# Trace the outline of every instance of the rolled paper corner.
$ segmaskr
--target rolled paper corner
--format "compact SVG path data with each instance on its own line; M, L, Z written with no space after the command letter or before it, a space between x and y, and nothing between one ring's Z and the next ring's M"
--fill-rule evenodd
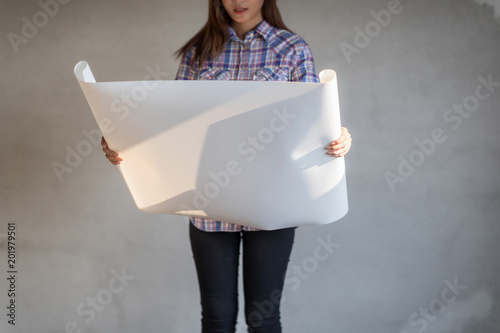
M318 76L320 80L320 83L326 83L330 82L335 79L336 79L337 75L335 71L331 69L325 69L320 72Z
M90 68L87 62L85 61L80 61L75 65L74 69L74 73L77 79L80 81L88 83L95 83L96 81Z

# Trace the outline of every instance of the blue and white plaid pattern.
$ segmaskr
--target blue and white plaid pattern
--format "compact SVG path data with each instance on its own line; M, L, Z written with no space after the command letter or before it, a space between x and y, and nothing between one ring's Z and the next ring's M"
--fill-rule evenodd
M195 51L194 47L181 60L176 79L179 80L263 80L272 81L319 82L311 52L305 41L295 34L285 30L277 29L264 20L242 40L235 33L230 27L230 37L223 51L218 57L206 60L201 66L192 61ZM242 226L226 222L195 217L191 217L190 222L199 229L205 231L231 232L248 231L255 231L259 229Z

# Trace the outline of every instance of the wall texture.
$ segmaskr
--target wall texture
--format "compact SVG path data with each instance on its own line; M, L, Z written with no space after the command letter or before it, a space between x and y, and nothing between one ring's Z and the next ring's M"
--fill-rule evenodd
M285 22L311 45L318 70L331 67L338 72L343 122L353 134L353 148L346 158L350 211L344 219L328 226L299 228L286 282L283 312L284 332L459 333L500 333L500 190L500 135L500 19L494 15L497 1L449 0L403 0L399 3L386 0L287 0L280 3ZM200 327L197 285L187 235L187 224L182 218L138 212L117 169L106 162L92 134L97 127L73 73L73 66L83 58L91 64L97 80L141 80L153 67L166 79L174 79L178 62L171 54L199 29L206 18L206 1L59 0L15 1L0 0L0 310L0 332L121 332L198 332ZM8 222L16 225L16 326L8 324ZM92 143L89 155L74 161L59 180L52 167L53 162L66 163L67 154L85 141ZM327 243L328 258L319 260L316 249ZM246 331L241 315L238 332Z

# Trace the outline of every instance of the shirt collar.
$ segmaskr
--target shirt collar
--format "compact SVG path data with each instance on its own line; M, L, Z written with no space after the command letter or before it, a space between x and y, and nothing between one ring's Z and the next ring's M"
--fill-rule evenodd
M247 33L246 38L245 36L245 41L248 41L254 38L256 33L260 35L267 41L269 40L271 36L274 29L275 28L271 25L265 20L263 20L255 29ZM240 41L240 39L236 34L232 27L229 27L229 38L235 41Z
M264 20L256 27L255 32L259 33L267 42L269 40L275 28L271 25L265 20Z

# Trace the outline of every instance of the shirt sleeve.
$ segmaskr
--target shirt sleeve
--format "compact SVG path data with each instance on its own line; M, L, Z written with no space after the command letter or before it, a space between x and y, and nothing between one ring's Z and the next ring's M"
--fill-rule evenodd
M181 62L178 69L176 77L176 80L196 80L197 78L197 64L193 64L193 59L195 52L195 48L191 48L186 55L182 57Z
M303 41L302 43L298 44L296 50L296 58L294 62L295 64L291 74L291 81L298 82L305 82L318 83L319 81L318 75L317 75L312 54L308 45Z

